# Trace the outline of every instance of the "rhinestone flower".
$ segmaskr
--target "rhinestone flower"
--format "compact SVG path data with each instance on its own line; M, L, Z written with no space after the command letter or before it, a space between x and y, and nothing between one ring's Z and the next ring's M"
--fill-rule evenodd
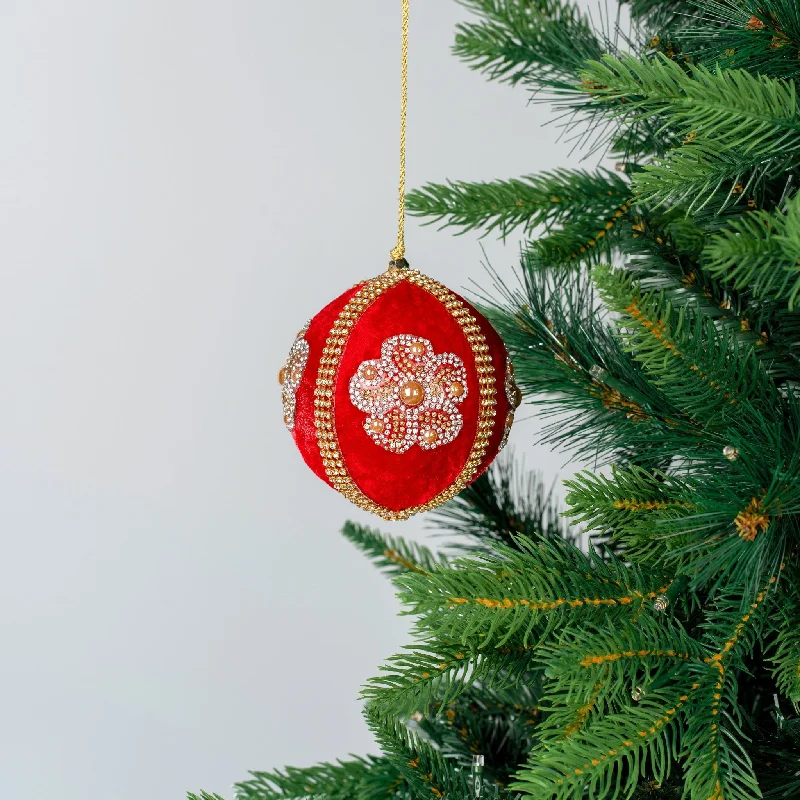
M304 338L309 326L307 323L299 332L290 350L284 366L279 372L284 418L284 423L289 430L293 430L295 422L295 395L301 381L308 360L309 350L309 344Z
M350 380L349 391L353 404L368 415L364 422L364 429L376 444L391 452L403 453L416 444L426 450L435 449L454 440L462 428L463 418L457 407L467 396L467 374L462 360L453 353L434 354L430 341L418 336L401 333L382 342L380 359L364 361Z

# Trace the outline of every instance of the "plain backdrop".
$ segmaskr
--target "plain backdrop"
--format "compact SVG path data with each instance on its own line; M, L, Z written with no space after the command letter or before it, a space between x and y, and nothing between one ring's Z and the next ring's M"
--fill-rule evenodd
M398 128L399 0L216 0L0 0L0 543L0 796L5 800L166 800L200 788L224 793L248 772L376 751L360 713L359 686L407 640L409 618L400 618L391 584L338 534L344 520L368 518L307 471L283 425L276 374L300 325L344 289L383 270L395 236ZM525 90L490 84L450 55L455 24L470 15L450 0L412 2L408 186L430 181L511 177L576 162L554 127L541 127L553 114L545 105L529 105ZM478 235L455 236L409 220L408 255L414 266L456 289L488 282ZM528 464L554 479L567 458L533 445L538 423L531 419L516 426L511 440ZM487 257L510 280L519 245L484 239ZM426 520L417 518L381 529L424 539Z

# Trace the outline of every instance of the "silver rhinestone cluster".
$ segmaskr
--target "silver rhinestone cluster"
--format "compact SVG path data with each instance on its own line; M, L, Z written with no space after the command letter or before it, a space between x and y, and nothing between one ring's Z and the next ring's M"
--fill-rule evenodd
M514 408L516 385L513 375L513 369L510 361L507 361L506 368L506 372L504 384L505 394L510 406Z
M348 384L352 404L368 415L364 422L364 429L376 444L391 452L403 453L416 444L426 450L435 449L453 441L462 429L463 419L457 407L466 397L468 392L466 370L461 359L453 353L435 354L429 339L409 334L399 334L382 342L380 358L362 362Z
M310 324L310 320L299 332L291 347L283 369L281 371L281 388L284 422L288 430L293 430L295 423L296 392L302 379L309 356L309 345L304 337Z

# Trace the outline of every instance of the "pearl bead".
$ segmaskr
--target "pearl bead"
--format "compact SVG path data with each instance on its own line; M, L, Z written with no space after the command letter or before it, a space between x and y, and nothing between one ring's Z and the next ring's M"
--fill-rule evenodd
M419 341L414 341L409 347L409 352L414 356L422 356L425 352L425 347L424 343Z
M284 384L286 379L286 375L287 371L285 367L282 367L279 372L278 375L278 381L280 385Z
M522 393L519 387L515 386L514 391L514 409L518 408L522 401Z
M450 385L449 388L451 395L455 397L459 397L463 394L464 390L463 384L457 381L453 381Z
M371 419L369 423L369 430L374 433L382 433L385 427L384 422L380 419Z
M425 443L429 444L433 444L437 441L439 437L437 431L430 429L426 429L422 435L422 439Z
M405 405L414 407L420 404L424 399L424 390L422 386L419 382L413 380L409 380L400 387L400 399Z
M377 376L377 368L371 364L367 364L362 368L361 373L362 378L369 381L374 380Z

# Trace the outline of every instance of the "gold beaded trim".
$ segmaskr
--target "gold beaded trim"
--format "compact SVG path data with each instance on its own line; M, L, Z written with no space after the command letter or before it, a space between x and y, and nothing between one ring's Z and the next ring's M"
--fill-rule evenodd
M496 382L488 346L476 319L462 301L445 287L416 270L406 269L391 269L369 281L350 299L337 318L326 341L319 367L315 391L315 421L318 445L327 476L335 488L354 504L387 520L404 520L417 513L429 510L452 498L469 484L483 461L491 434L496 413ZM368 306L379 296L403 280L407 280L429 292L441 302L460 326L470 345L478 374L479 394L478 426L475 439L465 465L451 486L426 503L400 511L394 511L372 501L358 488L347 471L338 442L333 421L333 402L336 375L343 351L351 330Z

